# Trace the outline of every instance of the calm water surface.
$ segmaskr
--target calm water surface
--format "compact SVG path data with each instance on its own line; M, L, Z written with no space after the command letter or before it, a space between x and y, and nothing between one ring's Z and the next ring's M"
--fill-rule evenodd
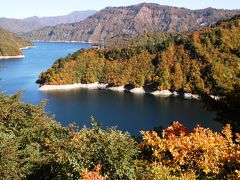
M0 72L0 76L3 80L0 83L0 89L7 94L13 94L20 90L24 90L23 101L34 104L36 104L43 100L47 100L46 110L51 114L55 114L57 120L65 126L75 121L80 127L84 124L88 126L90 117L94 116L96 120L101 122L106 127L116 126L121 130L130 132L137 135L139 130L150 130L157 126L167 127L173 120L178 120L185 124L188 128L193 128L196 123L215 130L221 130L221 124L213 120L214 114L204 110L200 101L192 100L185 100L178 98L165 98L155 97L151 95L135 95L130 93L116 92L101 90L88 90L82 89L66 91L56 91L42 92L38 90L38 86L35 82L41 72L47 70L53 63L57 59L65 56L81 48L88 48L89 44L79 43L35 43L36 48L24 50L25 59L7 60L1 60L0 65L2 68Z

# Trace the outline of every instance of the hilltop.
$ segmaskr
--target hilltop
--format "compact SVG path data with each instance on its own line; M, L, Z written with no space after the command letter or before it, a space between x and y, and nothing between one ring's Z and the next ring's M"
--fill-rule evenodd
M222 19L229 18L240 13L240 11L234 10L226 10L209 8L198 10L191 10L183 8L164 6L157 4L144 3L125 7L108 7L102 10L82 21L77 23L66 24L62 24L52 27L48 27L25 34L24 37L33 40L56 41L91 41L108 40L116 36L133 35L140 35L149 32L181 32L190 31L213 24L217 21Z
M87 10L85 11L76 11L71 13L67 15L60 16L44 17L37 17L37 16L25 18L26 19L16 19L4 18L0 18L0 27L1 27L11 32L17 33L19 34L29 32L35 30L40 29L46 26L54 26L58 24L69 23L79 22L85 19L93 14L97 12L98 11L91 10Z
M12 33L0 28L0 56L17 56L22 55L22 52L20 48L22 48L27 46L31 46L32 44L31 42L27 41L20 37L19 37L13 33Z

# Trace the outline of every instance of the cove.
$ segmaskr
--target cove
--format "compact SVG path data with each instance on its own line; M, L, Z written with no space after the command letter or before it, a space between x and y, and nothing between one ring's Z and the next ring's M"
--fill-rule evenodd
M81 48L89 48L89 44L85 43L59 43L38 42L34 44L37 48L24 50L24 59L1 60L0 65L2 68L0 71L0 89L7 94L13 94L20 90L24 90L23 97L23 101L29 103L36 104L43 100L46 101L46 110L51 115L55 115L57 120L65 126L74 122L81 127L85 124L89 127L90 121L90 117L92 116L106 127L117 126L119 130L128 131L136 136L140 130L150 130L158 126L167 127L172 121L177 120L181 122L186 126L191 129L198 123L205 127L208 127L217 131L221 129L222 125L214 120L214 113L208 112L204 109L201 101L195 100L188 100L172 97L167 98L149 95L150 94L132 94L129 92L116 92L99 90L76 89L65 91L54 91L40 92L38 86L35 82L41 72L47 70L58 58L67 56L68 54L76 51Z

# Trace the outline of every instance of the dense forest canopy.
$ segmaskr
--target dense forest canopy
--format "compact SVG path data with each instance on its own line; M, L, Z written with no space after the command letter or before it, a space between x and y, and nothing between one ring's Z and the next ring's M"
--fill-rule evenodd
M21 48L32 45L32 43L23 39L19 37L13 33L8 32L5 30L0 28L0 56L14 56L21 55L22 53L20 49Z

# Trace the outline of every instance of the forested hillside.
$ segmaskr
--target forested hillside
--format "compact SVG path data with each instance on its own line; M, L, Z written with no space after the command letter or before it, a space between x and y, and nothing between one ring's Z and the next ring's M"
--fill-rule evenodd
M32 45L32 43L23 39L24 38L19 37L13 33L7 32L7 31L0 28L0 56L15 56L23 54L21 53L23 52L19 49L21 48Z
M199 94L208 102L212 100L216 103L213 96L218 97L218 102L223 103L216 106L219 111L224 106L224 115L228 114L227 118L235 119L232 123L240 122L238 118L239 106L240 68L240 16L235 16L234 18L218 22L215 26L199 30L189 34L181 35L176 35L172 34L166 35L159 34L159 35L150 34L138 38L136 45L132 44L123 48L114 48L81 50L63 59L57 60L52 67L40 75L38 82L41 84L57 85L79 83L92 83L97 82L109 84L109 86L117 86L126 85L129 87L143 87L149 91L162 90L178 91L179 93L188 92Z
M103 40L108 40L117 36L134 35L140 35L149 32L182 32L194 30L214 23L219 20L232 17L233 16L240 13L240 11L234 10L225 10L209 8L200 10L191 10L183 8L180 8L148 3L144 3L125 7L108 7L100 11L81 22L69 24L62 24L52 27L46 27L39 30L24 34L24 37L33 40L58 41L90 41L97 42Z
M57 84L86 83L99 82L111 84L113 86L131 84L135 87L146 86L151 86L152 88L161 90L166 89L189 92L193 92L197 89L201 89L207 92L211 92L215 96L213 89L219 88L228 89L233 89L233 82L239 81L239 49L240 31L239 24L240 16L237 16L232 19L224 21L218 22L216 26L199 30L190 34L182 35L178 35L170 34L165 36L161 34L157 35L152 34L144 36L138 38L134 45L130 45L123 48L91 49L87 50L81 50L63 59L59 60L46 72L41 74L40 79L42 84ZM145 38L149 40L141 42L141 39Z

